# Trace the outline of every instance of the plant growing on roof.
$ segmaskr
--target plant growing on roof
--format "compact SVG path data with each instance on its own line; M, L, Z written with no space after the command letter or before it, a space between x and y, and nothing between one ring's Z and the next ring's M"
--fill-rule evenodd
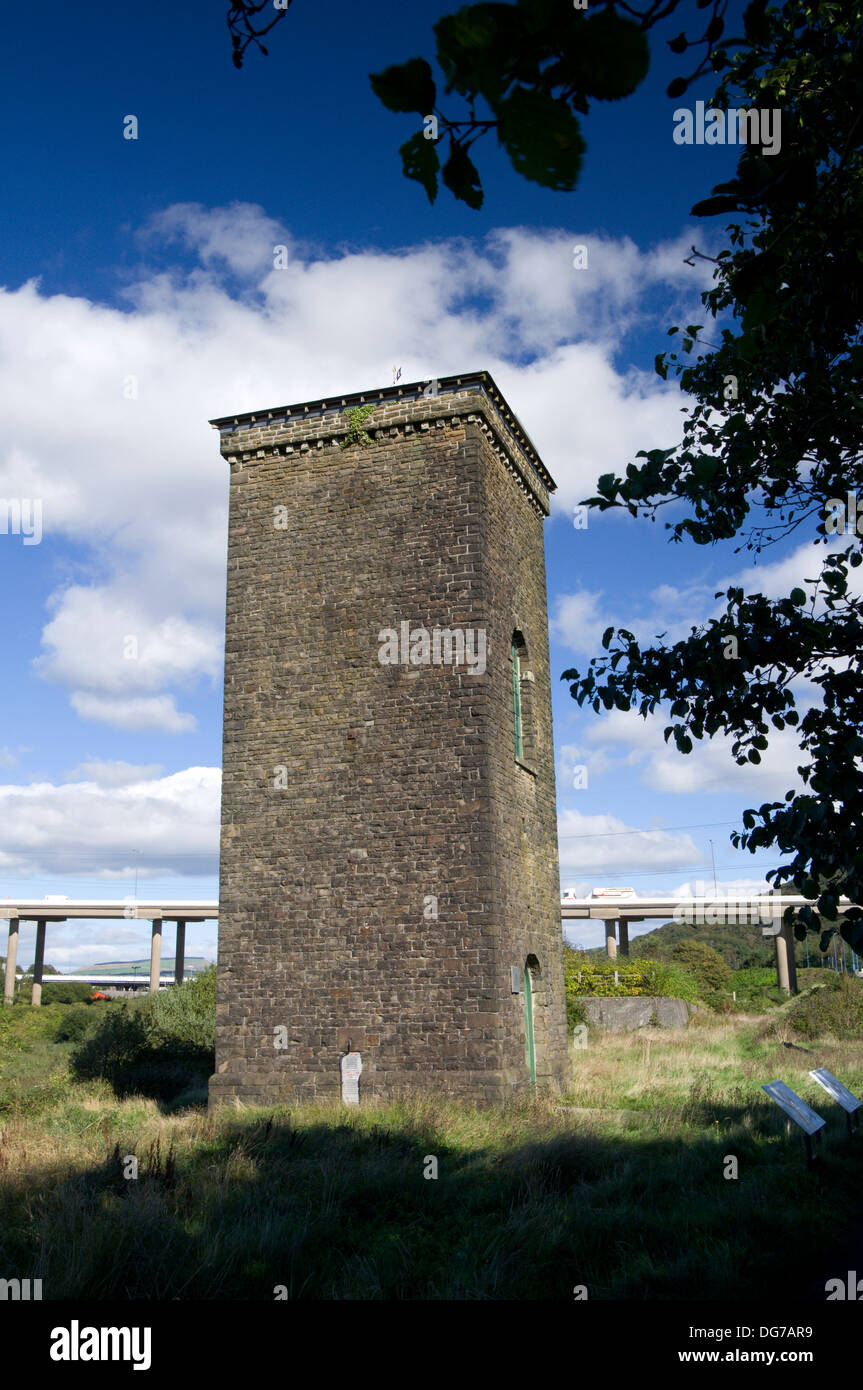
M347 438L342 442L340 447L344 449L355 443L363 447L371 446L372 440L362 427L364 422L376 408L376 403L370 403L344 412L344 417L348 426Z

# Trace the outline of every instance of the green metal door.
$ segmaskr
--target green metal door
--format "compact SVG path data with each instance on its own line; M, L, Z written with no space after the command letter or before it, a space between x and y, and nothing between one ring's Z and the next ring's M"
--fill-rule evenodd
M530 967L525 967L524 974L524 1000L526 1051L526 1059L529 1067L532 1090L535 1094L536 1086L536 1071L532 992L532 973Z

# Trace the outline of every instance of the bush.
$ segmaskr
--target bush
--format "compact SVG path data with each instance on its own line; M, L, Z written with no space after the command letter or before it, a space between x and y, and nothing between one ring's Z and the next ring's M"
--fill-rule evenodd
M7 1008L0 1001L0 1071L2 1071L4 1060L12 1050L19 1050L23 1047L23 1043L17 1031L13 1027L13 1021Z
M99 1024L100 1015L85 1004L75 1004L66 1010L56 1027L54 1034L54 1041L79 1043L87 1036L95 1031Z
M682 941L675 946L672 953L673 960L694 975L702 992L708 996L714 992L731 989L732 971L719 953L705 943L692 941Z
M795 1000L785 1012L783 1021L795 1034L809 1039L830 1036L840 1039L851 1039L863 1037L863 982L851 976L833 974L831 980L813 988L811 992Z
M568 992L577 995L623 997L646 993L642 986L644 974L642 961L628 966L609 961L574 954L578 958L565 964L565 979Z
M733 971L730 987L736 994L736 1003L732 1007L737 1010L752 1010L759 1011L770 1010L788 1002L788 996L778 988L776 967L754 967Z
M216 1000L216 966L211 966L179 987L170 988L149 997L150 1007L149 1014L153 1031L164 1041L174 1041L211 1049L215 1048Z
M567 1027L570 1032L578 1025L588 1023L587 1015L583 998L570 994L566 994Z
M642 962L644 967L643 982L643 993L647 995L678 998L694 1003L699 999L699 989L697 979L688 969L677 963L646 959Z
M92 992L92 985L82 981L63 981L54 977L44 977L42 984L42 992L41 999L43 1004L61 1003L65 1004L84 1003L90 999ZM33 978L26 975L22 980L16 997L19 1001L30 1003L32 995Z
M205 1084L215 1065L215 966L183 984L140 1000L107 1007L98 1014L96 1029L84 1036L70 1058L73 1073L79 1078L105 1078L120 1096L137 1093L167 1100Z
M765 967L753 967L741 969L734 972L731 987L739 993L744 992L748 993L777 985L777 974L774 965Z

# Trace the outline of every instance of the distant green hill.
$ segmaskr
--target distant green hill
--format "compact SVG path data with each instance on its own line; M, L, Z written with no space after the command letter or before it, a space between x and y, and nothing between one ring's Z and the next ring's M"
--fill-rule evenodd
M705 924L697 926L670 921L636 938L630 937L630 955L636 957L651 957L662 960L670 959L674 946L680 941L699 941L714 948L733 970L774 964L775 950L773 939L762 937L760 925ZM806 949L804 944L795 942L795 955L798 966L806 966ZM809 953L811 965L818 966L820 959L817 942L810 938ZM605 947L597 947L587 954L604 954Z
M133 961L98 963L91 965L78 967L65 973L74 974L82 972L121 975L140 973L144 975L149 974L150 963L149 959ZM184 971L187 974L203 971L211 962L203 957L185 956ZM162 956L160 968L162 973L173 973L176 959Z

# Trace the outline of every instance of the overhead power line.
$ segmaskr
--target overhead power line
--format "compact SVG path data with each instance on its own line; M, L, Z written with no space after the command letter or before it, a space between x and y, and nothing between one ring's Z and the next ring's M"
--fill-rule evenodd
M618 836L643 834L647 835L699 828L708 828L738 824L737 819L728 821L707 823L699 823L674 827L655 827L651 829L637 829L613 832L597 832L581 835L567 835L559 836L559 840L566 840L590 838L605 838Z

